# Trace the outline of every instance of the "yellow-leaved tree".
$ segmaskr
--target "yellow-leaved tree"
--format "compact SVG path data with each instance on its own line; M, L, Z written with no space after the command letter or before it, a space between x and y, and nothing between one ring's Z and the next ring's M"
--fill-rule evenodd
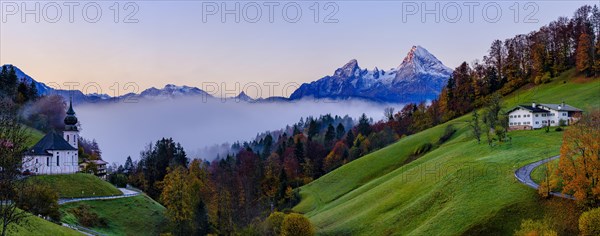
M563 141L560 152L561 152L558 169L558 175L561 179L563 184L563 193L573 195L579 203L586 205L598 205L600 201L600 112L596 110L584 115L576 124L566 130L563 137Z
M168 173L160 184L162 191L160 198L161 202L166 208L166 214L172 225L173 229L172 231L174 235L188 235L190 232L191 221L193 216L193 203L190 189L190 185L187 179L188 172L186 168L182 166L178 166L173 168L169 168Z
M296 213L291 213L286 215L283 221L281 228L281 236L310 236L315 235L315 230L310 221L304 216L300 214Z

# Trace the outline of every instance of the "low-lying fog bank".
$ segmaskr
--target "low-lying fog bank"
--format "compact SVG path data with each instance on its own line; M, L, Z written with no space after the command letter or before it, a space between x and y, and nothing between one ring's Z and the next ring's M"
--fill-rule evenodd
M252 140L260 132L280 129L290 124L297 123L301 117L324 115L328 113L341 116L348 115L355 119L363 113L377 121L383 119L383 112L385 107L395 107L398 112L402 106L398 104L392 105L379 104L361 101L320 101L308 100L293 102L261 103L249 103L241 101L228 100L224 102L220 100L211 100L203 102L201 98L184 98L175 100L159 101L140 101L136 103L90 104L75 107L82 128L81 135L89 139L96 139L100 146L104 160L111 163L115 162L124 163L127 156L131 156L134 160L139 159L139 153L148 143L153 142L163 137L170 137L183 145L190 158L214 159L214 156L199 156L200 150L206 147L227 142L244 141Z

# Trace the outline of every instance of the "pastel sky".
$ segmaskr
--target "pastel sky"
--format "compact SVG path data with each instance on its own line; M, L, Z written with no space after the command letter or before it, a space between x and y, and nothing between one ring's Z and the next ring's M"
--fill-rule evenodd
M473 18L471 23L469 2L423 1L344 1L318 2L319 13L315 14L315 1L279 2L223 1L208 2L196 1L135 1L126 8L126 2L118 2L119 15L115 14L115 1L103 0L92 6L82 2L73 8L73 24L69 19L69 8L66 2L49 3L40 1L14 2L2 1L2 19L0 23L0 64L14 64L39 81L61 85L65 82L78 82L82 85L92 82L99 84L103 92L115 96L115 87L109 87L119 82L120 94L132 91L122 89L126 82L135 82L141 90L151 87L162 87L167 83L203 87L207 82L226 83L226 89L235 90L235 83L240 83L240 88L252 83L276 82L280 84L271 95L268 90L247 92L252 96L289 95L290 91L282 91L284 84L309 82L330 74L351 59L357 59L361 67L387 69L398 66L412 45L422 45L452 69L463 61L471 62L482 57L487 51L492 40L503 39L534 30L561 16L571 17L576 9L584 4L597 5L599 1L538 1L528 5L521 1L496 1L493 6L482 2L472 8ZM226 14L224 24L221 18L222 8L235 9L237 3L240 23L235 22L236 14ZM22 15L23 7L35 10L36 3L40 4L39 12ZM137 24L123 22L134 9L138 10L131 19L137 19ZM269 19L269 5L277 5L273 7L273 23ZM422 19L423 7L434 10ZM103 13L97 17L94 6L99 6ZM256 19L258 8L262 13L256 23L248 22ZM324 22L328 14L333 14L329 23ZM301 15L295 15L298 5L302 11ZM87 10L86 18L82 17L84 5ZM287 6L287 19L284 15L283 7ZM209 15L216 5L220 9ZM35 16L40 16L40 22L35 22ZM61 9L60 19L55 10ZM502 9L500 15L495 14L497 9ZM436 15L441 19L438 23L435 19Z

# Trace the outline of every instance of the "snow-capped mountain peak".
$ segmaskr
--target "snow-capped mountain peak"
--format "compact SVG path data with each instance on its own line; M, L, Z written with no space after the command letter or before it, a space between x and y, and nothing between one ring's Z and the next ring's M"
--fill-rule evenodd
M335 99L358 98L386 102L418 102L436 98L452 72L452 70L446 66L424 48L420 46L413 46L409 51L399 66L388 71L380 70L377 66L373 70L361 69L355 59L351 60L342 67L336 70L334 74L308 84L301 85L290 97L290 99L300 99L304 97L326 98Z
M410 73L423 74L430 74L440 76L445 76L451 73L453 71L447 67L432 54L424 48L420 46L413 46L396 70L398 71L396 79L401 79L409 77Z
M140 96L146 98L171 98L187 96L195 96L206 95L210 96L204 91L200 89L195 87L183 86L179 86L172 84L166 84L163 89L158 89L154 87L147 89L140 93Z
M346 77L351 77L357 73L357 70L360 71L360 68L356 59L352 59L342 67L336 70L334 74L337 76Z

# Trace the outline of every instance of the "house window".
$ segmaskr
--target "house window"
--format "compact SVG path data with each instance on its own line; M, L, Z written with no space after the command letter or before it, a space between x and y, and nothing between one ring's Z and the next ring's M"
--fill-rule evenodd
M539 124L538 120L537 122L536 120L535 124Z
M562 113L563 116L567 116L567 113Z
M518 115L518 118L522 117L520 116L522 115Z
M553 121L552 119L551 123L555 123L554 119Z
M540 115L536 114L535 117L538 117Z

